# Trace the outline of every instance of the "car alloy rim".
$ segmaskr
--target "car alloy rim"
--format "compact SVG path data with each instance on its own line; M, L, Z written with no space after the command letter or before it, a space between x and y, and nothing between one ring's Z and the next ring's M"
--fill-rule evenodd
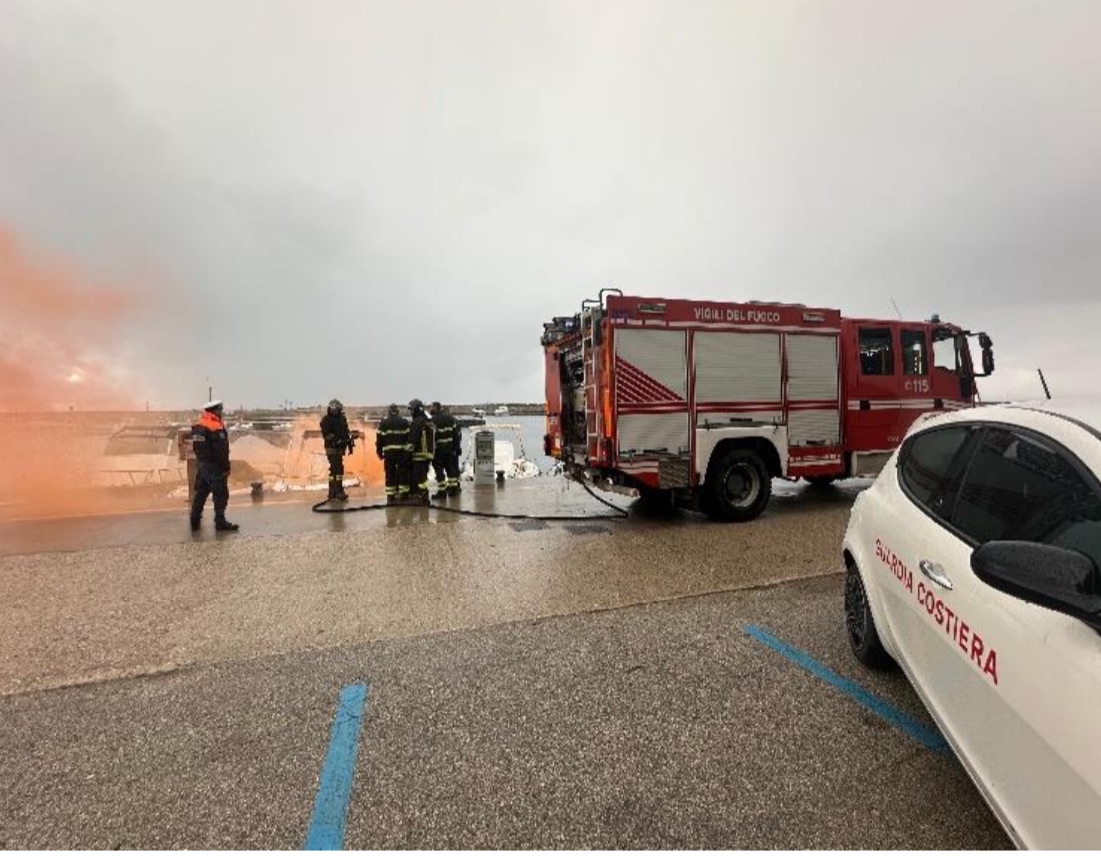
M759 491L759 477L755 468L745 463L740 463L732 466L723 482L726 497L730 504L739 508L743 508L752 504Z
M866 634L866 596L860 575L856 570L849 570L846 581L845 604L847 632L853 645L858 648L863 645Z

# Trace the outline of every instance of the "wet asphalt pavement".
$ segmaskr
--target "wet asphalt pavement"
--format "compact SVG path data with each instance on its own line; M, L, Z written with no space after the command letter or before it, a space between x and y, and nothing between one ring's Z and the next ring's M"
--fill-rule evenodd
M936 729L900 673L870 674L851 658L842 629L838 548L856 485L822 492L783 485L765 516L749 525L722 526L690 514L544 523L481 519L416 508L321 516L302 503L230 504L241 533L190 535L185 511L0 525L0 845L6 848L300 848L305 843L342 687L364 683L367 695L342 841L350 848L1001 848L1009 843L954 757L930 749L745 632L757 626L862 686L930 729ZM463 493L462 508L603 515L611 511L558 479Z

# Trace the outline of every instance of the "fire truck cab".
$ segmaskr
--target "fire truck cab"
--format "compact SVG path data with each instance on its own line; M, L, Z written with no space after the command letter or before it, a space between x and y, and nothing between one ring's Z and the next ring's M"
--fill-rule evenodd
M753 519L766 507L774 477L826 483L838 478L876 475L919 413L971 406L976 398L975 378L993 372L992 342L985 333L975 334L939 320L912 322L843 318L839 310L778 303L734 303L625 296L607 288L574 315L556 317L544 325L546 416L545 453L561 460L568 474L606 488L646 497L662 497L728 521ZM979 336L983 372L975 372L968 339Z

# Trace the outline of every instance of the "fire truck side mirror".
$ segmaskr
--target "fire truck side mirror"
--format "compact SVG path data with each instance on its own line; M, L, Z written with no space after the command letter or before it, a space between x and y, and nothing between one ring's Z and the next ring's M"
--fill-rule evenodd
M993 345L991 337L983 331L978 336L978 341L981 348L981 357L984 376L989 376L994 372L995 362L994 364Z

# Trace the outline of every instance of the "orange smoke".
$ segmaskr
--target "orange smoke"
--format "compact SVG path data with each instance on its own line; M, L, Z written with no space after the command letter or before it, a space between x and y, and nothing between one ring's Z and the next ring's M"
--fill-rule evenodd
M359 430L363 436L356 441L354 454L345 456L344 461L346 477L356 477L369 488L383 485L385 481L383 462L378 459L375 450L376 429L350 417L349 428ZM299 461L294 465L295 473L300 478L308 476L315 481L327 479L327 461L324 456L324 445L320 433L321 412L315 416L298 416L295 420L294 431L302 433L309 432L302 448L302 455L312 457L312 462Z
M134 396L123 389L124 377L110 357L119 325L135 308L135 299L122 291L87 281L70 267L32 255L10 230L0 223L0 516L15 516L49 509L53 513L91 513L119 508L119 493L93 489L105 442L114 427L112 417L92 417L87 411L134 409Z
M112 434L125 424L132 423L135 414L77 412L58 414L26 413L0 415L0 519L68 515L83 516L157 507L183 507L180 501L170 499L168 495L178 479L174 471L167 470L149 475L136 470L132 475L109 472L105 449Z
M357 477L368 486L381 486L385 484L385 474L383 462L378 458L375 449L376 429L368 426L354 424L350 427L358 428L364 436L357 441L354 454L347 458L345 464L346 470Z
M54 263L31 258L10 230L0 224L0 412L78 409L117 410L134 408L134 396L123 391L123 382L108 355L118 323L134 308L134 298L119 290L85 283L73 270Z

